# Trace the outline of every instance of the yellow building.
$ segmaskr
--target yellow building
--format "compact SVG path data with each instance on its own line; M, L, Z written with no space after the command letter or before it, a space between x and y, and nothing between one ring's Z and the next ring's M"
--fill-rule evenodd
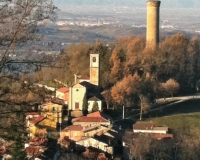
M31 139L35 138L37 134L39 134L37 135L43 134L43 135L47 133L46 128L38 127L38 124L45 119L45 117L40 115L40 116L34 118L30 120L28 128L29 134L30 139Z
M46 103L41 106L40 111L42 116L46 117L46 120L40 123L40 125L47 125L51 127L56 128L57 124L60 123L61 125L62 121L62 118L63 106L61 105L49 102L50 103Z

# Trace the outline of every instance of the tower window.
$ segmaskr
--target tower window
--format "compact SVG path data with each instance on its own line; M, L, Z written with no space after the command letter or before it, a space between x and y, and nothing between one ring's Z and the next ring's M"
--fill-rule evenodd
M96 57L93 57L92 61L93 59L93 62L96 62Z

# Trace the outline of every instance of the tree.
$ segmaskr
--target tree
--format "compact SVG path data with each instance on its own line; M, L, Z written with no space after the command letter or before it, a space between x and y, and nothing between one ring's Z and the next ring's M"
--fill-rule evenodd
M92 112L100 111L99 110L98 102L95 100L92 107Z
M148 98L145 96L141 94L139 95L140 101L140 120L142 120L142 116L143 112L144 111L148 110L150 108L151 104Z
M110 63L112 67L111 70L111 77L114 82L116 82L124 77L123 76L122 64L118 56L118 51L115 49L114 49L110 58Z
M35 86L29 81L20 78L20 76L12 74L8 74L7 71L8 67L14 67L10 70L14 72L16 64L27 64L26 67L29 67L29 65L40 65L49 64L47 60L42 60L43 56L41 59L34 60L28 59L33 50L36 42L40 40L42 36L38 34L38 24L43 22L43 20L51 19L55 15L54 12L56 8L52 5L51 0L2 0L0 7L0 84L1 88L0 95L0 137L6 140L12 140L15 144L13 150L13 159L25 159L24 152L22 151L23 145L24 140L22 136L26 136L27 132L25 126L25 112L32 110L36 103L40 103L44 98L45 94L44 88L40 88ZM20 69L21 73L20 74L24 72Z
M170 79L166 81L167 82L162 84L166 91L170 93L173 98L173 94L178 92L178 91L180 87L179 83L177 82L175 81L177 80L171 79Z
M141 79L140 78L137 74L136 72L136 74L127 76L128 77L124 77L121 81L117 82L115 86L112 87L111 92L112 97L115 103L120 104L128 104L126 105L130 104L134 97L133 95L138 93L136 92L138 91Z
M37 35L39 34L34 34L37 32L38 26L38 22L41 22L46 19L53 18L55 8L52 4L50 0L28 0L24 1L18 0L13 1L3 0L2 2L1 0L0 13L0 23L1 21L0 29L1 27L0 33L0 37L1 41L0 46L1 53L0 62L0 73L7 63L8 64L16 62L20 63L24 62L29 63L38 63L36 62L31 62L31 61L27 59L21 60L23 59L14 60L9 58L9 55L16 55L20 54L19 49L23 48L28 52L30 48L31 49L34 44L33 42L39 40L41 36Z
M110 90L106 90L101 93L105 100L106 101L107 109L109 109L109 106L112 100L111 91Z
M26 160L28 159L26 156L26 152L24 150L23 141L19 140L16 140L14 144L14 146L12 152L12 160L23 160L21 159Z
M83 98L82 111L83 109L83 115L86 115L88 112L88 102L86 98L86 93Z

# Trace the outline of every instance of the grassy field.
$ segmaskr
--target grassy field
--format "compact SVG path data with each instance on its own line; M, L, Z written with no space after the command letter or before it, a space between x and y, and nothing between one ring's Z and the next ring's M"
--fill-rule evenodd
M200 114L198 111L197 113L181 114L174 115L161 117L157 118L153 118L151 119L155 124L160 125L165 125L167 126L171 129L175 131L181 130L192 134L196 133L200 131Z
M171 103L178 101L176 100L158 103L157 106L156 106L149 111L143 114L143 120L152 120L155 124L160 125L158 126L164 125L168 126L171 130L177 131L181 130L182 132L183 130L187 133L194 133L199 132L200 134L200 99L190 99L192 100L188 100L178 103L173 104ZM116 126L122 126L122 128L127 129L132 129L133 124L138 120L139 120L139 110L137 110L133 112L129 111L129 116L131 115L135 115L134 118L122 120L115 123ZM109 110L105 113L107 114L114 118L114 119L122 117L122 110ZM163 106L168 105L171 104L170 106L166 107Z
M200 132L200 100L195 99L193 100L189 100L176 104L170 106L154 112L153 111L145 115L148 120L152 120L155 124L160 125L165 125L172 129L173 130L177 131L180 130L190 133L195 133ZM147 118L147 117L151 117L152 118Z

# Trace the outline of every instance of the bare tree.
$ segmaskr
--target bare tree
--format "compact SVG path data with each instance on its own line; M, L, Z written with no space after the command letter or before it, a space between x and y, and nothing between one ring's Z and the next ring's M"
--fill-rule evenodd
M109 109L109 106L112 100L111 93L111 91L110 90L106 90L101 93L105 100L106 101L107 109Z
M142 117L143 111L146 111L150 108L151 104L149 99L145 96L141 94L139 95L140 101L140 120L142 120Z
M172 98L173 96L173 94L178 92L178 91L180 87L179 83L177 82L175 81L177 80L171 79L170 79L166 81L167 82L162 84L164 89L171 94Z
M19 62L23 62L30 63L30 61L25 59L19 59L16 61L11 58L13 56L19 56L20 52L20 50L22 47L26 48L26 53L30 52L29 51L28 48L36 41L40 40L41 36L37 34L36 34L38 26L38 23L50 18L53 18L55 8L50 0L4 0L0 2L0 71L1 73L3 68L6 64L10 63Z
M24 80L20 80L18 76L10 74L5 73L4 70L10 64L16 63L39 64L43 64L47 62L47 61L36 60L32 61L27 58L31 52L32 47L36 41L38 41L43 37L37 33L38 29L38 24L43 22L43 20L54 18L55 13L54 12L56 8L52 5L52 0L2 0L0 3L0 88L1 86L0 95L0 137L17 142L22 144L22 140L25 136L26 132L25 123L25 112L29 110L42 100L43 100L44 96L44 88L39 88L28 82ZM21 147L16 147L17 149L16 153L21 153ZM22 49L25 54L22 58ZM21 159L16 156L15 159Z

